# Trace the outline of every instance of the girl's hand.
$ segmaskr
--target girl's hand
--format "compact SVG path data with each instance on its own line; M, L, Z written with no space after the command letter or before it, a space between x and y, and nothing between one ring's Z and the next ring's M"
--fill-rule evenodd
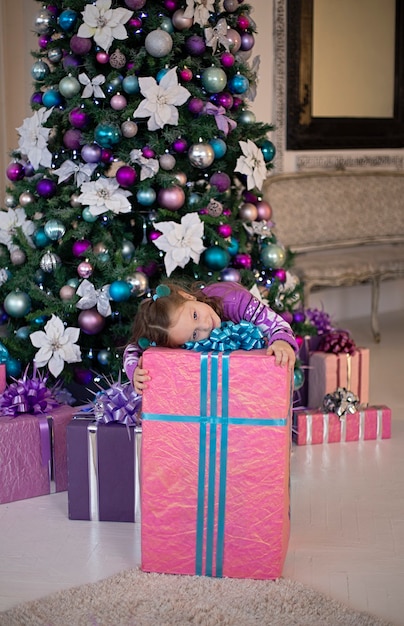
M283 340L274 341L268 348L266 353L269 355L275 355L275 364L280 366L287 367L291 371L293 371L296 358L294 350L290 344Z
M150 378L148 375L148 370L142 368L142 357L140 357L139 361L134 373L133 380L133 386L137 394L142 395L143 391L147 386L146 382L150 380Z

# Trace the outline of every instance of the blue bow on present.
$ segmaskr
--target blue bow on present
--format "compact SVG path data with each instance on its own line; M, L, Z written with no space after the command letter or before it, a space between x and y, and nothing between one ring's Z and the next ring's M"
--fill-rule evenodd
M259 349L265 347L266 341L261 329L250 322L243 320L237 324L230 321L222 323L220 327L213 330L208 338L195 342L186 342L183 347L187 349L200 352L205 351L212 351L227 352L241 349L246 350Z

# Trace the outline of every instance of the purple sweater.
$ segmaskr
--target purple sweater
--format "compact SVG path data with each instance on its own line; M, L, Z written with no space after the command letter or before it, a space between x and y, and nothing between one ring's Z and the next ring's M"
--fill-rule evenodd
M210 296L216 296L222 300L224 312L222 321L230 321L237 323L243 320L250 322L259 327L267 339L269 345L278 340L283 340L290 344L297 354L298 348L291 326L283 318L255 297L244 287L237 283L231 282L221 282L208 285L204 288L204 293ZM137 344L129 344L125 350L123 360L124 369L130 381L133 382L133 375L140 357L143 351Z

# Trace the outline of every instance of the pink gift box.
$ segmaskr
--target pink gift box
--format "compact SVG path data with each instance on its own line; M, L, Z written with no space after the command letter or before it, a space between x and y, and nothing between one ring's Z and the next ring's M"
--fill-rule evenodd
M237 351L230 353L200 353L179 349L150 348L144 353L143 362L152 377L143 395L142 448L141 461L141 534L142 570L150 572L241 578L272 579L281 575L289 538L289 485L291 386L291 376L285 369L275 365L273 357L267 356L265 350Z
M67 425L79 408L63 405L43 416L22 414L14 418L7 416L0 416L0 503L3 503L30 498L51 493L51 491L67 491L67 457L66 434Z
M342 353L337 355L318 351L311 354L309 360L308 381L308 408L318 408L322 406L324 396L329 393L334 393L338 387L344 387L351 391L358 396L360 403L366 405L369 401L369 348L358 348L353 355Z
M391 438L391 410L386 406L371 406L341 418L333 413L322 413L317 411L303 410L293 412L293 439L297 445L304 445L341 442L371 440Z
M0 364L0 393L3 393L6 387L6 368L5 364Z

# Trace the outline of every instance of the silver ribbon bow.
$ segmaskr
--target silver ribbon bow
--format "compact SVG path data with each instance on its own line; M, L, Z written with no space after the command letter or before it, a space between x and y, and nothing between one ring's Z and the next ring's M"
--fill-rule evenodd
M144 157L140 149L135 149L130 152L130 158L133 163L140 165L141 169L140 178L141 181L155 176L159 170L159 162L157 159L149 158Z
M206 28L204 29L206 44L207 46L212 47L214 54L216 51L217 45L221 44L228 52L230 48L230 43L227 37L228 26L226 20L223 18L219 19L219 20L214 28Z
M81 73L78 78L80 83L85 86L81 96L83 98L88 98L92 96L99 98L105 98L105 95L100 87L106 80L104 75L100 74L91 79L84 73Z
M84 182L90 181L93 172L97 168L98 164L89 163L81 164L75 163L71 160L67 160L56 170L53 171L58 177L58 184L65 181L74 173L74 181L79 188Z
M105 285L100 289L96 289L92 283L86 279L84 279L77 289L76 294L82 297L75 306L80 309L89 309L96 306L98 312L104 317L111 315L111 307L109 301L109 285Z

